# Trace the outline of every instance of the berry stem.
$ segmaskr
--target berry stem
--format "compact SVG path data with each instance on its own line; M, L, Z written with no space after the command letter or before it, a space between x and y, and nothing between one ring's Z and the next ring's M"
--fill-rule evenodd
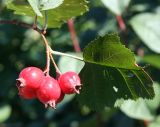
M50 58L55 68L57 73L60 74L62 74L57 65L55 62L55 60L53 58L52 54L50 52Z
M44 45L45 43L46 51L46 60L47 58L46 62L46 66L44 72L46 75L47 76L49 76L50 64L50 50L48 42L45 36L41 33L41 35L43 39Z
M74 50L77 52L81 52L81 49L79 44L78 37L77 38L76 32L74 26L74 21L75 20L72 19L68 20L67 24L68 22L68 26L70 33L71 38L74 48Z
M46 67L44 71L45 74L46 72L46 75L49 75L50 63L50 59L51 59L54 57L50 58L50 54L58 55L62 56L66 56L72 58L82 61L83 61L83 58L79 57L64 53L55 51L51 49L45 36L44 37L45 33L44 30L39 29L41 28L35 27L34 22L33 24L29 24L22 22L20 22L16 20L0 20L0 24L10 24L19 26L35 30L36 31L41 34L41 35L43 39L44 44L46 48L46 54L47 58L46 56L47 61L46 63ZM73 31L74 25L72 21L71 24L72 28L73 26L72 31L74 34L72 35L76 36L75 31L74 29ZM52 61L55 67L56 68L58 68L55 62L53 61ZM47 24L47 17L45 17L46 22ZM57 70L59 70L60 69L55 69L58 71L56 72L61 72ZM37 19L36 18L35 16L35 23ZM78 43L77 43L78 45L80 44ZM78 51L80 51L79 49ZM36 25L37 27L37 24Z
M47 77L49 75L50 65L50 60L51 60L56 70L56 74L57 72L60 76L61 72L58 67L56 63L55 64L55 60L54 60L52 55L50 46L49 45L47 40L43 34L40 35L42 36L46 49L46 60L47 58L46 63L46 67L44 71L44 72L46 75Z
M117 17L116 15L117 21L121 30L124 31L126 30L126 26L123 19L121 15L117 15Z
M72 55L60 52L56 51L55 51L50 48L50 52L55 55L65 56L68 57L76 59L82 61L84 61L83 58Z

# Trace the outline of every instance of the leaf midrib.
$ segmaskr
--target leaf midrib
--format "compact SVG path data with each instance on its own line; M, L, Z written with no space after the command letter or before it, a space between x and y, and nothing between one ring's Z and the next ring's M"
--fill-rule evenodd
M92 61L86 60L84 59L83 61L90 64L94 64L98 66L100 65L104 67L116 68L128 70L141 70L141 67L137 67L135 64L135 68L131 68L133 67L129 68L117 67L109 65L106 65L101 63L97 63Z

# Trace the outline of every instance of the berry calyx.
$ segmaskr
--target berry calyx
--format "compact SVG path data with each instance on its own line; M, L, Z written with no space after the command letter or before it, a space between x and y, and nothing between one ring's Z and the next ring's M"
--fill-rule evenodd
M36 92L34 90L30 89L27 87L20 87L22 88L18 88L19 93L18 93L22 98L27 99L35 99L36 97Z
M28 89L35 89L39 88L40 85L43 79L44 75L43 71L40 69L36 67L29 67L25 68L20 72L19 77L17 80L17 87L28 87Z
M60 76L58 81L62 91L66 94L71 94L75 93L79 94L80 92L81 86L82 86L79 76L74 72L67 72L65 73Z
M45 107L48 107L49 106L55 109L56 107L56 102L60 96L61 94L61 90L57 81L58 80L56 80L53 78L49 76L48 76L44 77L44 78L39 89L37 91L37 96L40 101L45 104Z

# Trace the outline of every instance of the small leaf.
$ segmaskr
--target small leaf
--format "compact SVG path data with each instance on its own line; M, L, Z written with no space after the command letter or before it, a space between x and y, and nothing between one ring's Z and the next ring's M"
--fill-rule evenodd
M146 100L146 103L148 107L152 113L156 114L157 109L160 105L160 85L158 83L154 82L154 85L153 85L155 93L155 98L154 96L153 100Z
M144 120L150 121L154 119L154 115L152 114L151 113L144 100L143 99L139 99L136 101L130 100L124 101L124 102L121 106L121 111L123 112L128 116L135 119Z
M110 34L103 37L100 37L85 47L83 57L84 57L85 65L81 72L80 73L81 80L83 85L81 93L78 97L79 101L81 105L85 105L91 109L100 110L104 109L104 107L113 107L117 99L138 99L139 97L148 98L153 98L154 96L154 92L152 87L152 83L153 84L151 79L146 72L135 64L134 54L128 49L123 45L120 42L119 37L115 34Z
M39 0L28 0L29 3L33 9L37 16L43 17L42 16L42 14L39 9L40 7L40 5Z
M42 13L39 11L46 10L53 9L59 6L63 3L64 0L28 0L29 4L30 4L34 11L37 15L38 16L42 17Z
M1 106L0 109L0 123L4 122L5 121L10 117L11 113L11 107L8 105L3 105L5 106Z
M133 29L136 33L149 48L153 51L157 53L160 53L160 40L159 42L160 38L160 15L155 13L144 13L137 15L133 17L130 21L130 23Z
M149 6L150 5L146 4L142 3L144 4L138 4L131 6L130 10L133 12L142 12L147 11L148 8L149 10Z
M160 55L148 55L143 57L142 56L141 60L146 63L151 64L149 65L153 66L157 68L160 68L160 61L159 63L160 59Z
M48 27L50 27L54 28L59 27L69 19L77 16L81 15L87 11L88 11L87 2L86 0L64 0L62 4L55 8L53 8L47 11L48 17L48 24L47 22ZM33 4L32 7L30 5L26 3L26 4L19 4L12 2L8 2L7 7L9 9L14 10L14 14L21 15L29 16L34 18L35 17L35 13L31 7L36 8L34 10L37 10L37 14L38 12L38 2L37 5L35 1L30 0ZM42 26L44 22L44 16L42 17L38 17L38 20ZM41 8L45 10L46 8L48 8L44 6L44 9L43 7ZM36 6L34 7L33 6L33 5ZM48 5L47 3L46 6ZM42 14L43 16L43 13Z
M60 70L64 73L68 71L73 71L77 73L79 73L84 65L84 62L71 58L63 56L62 56L59 61L58 64ZM67 53L75 56L79 56L80 58L81 54L79 53Z
M48 12L48 27L60 27L63 23L69 19L74 17L77 16L81 15L87 11L88 11L87 2L86 0L64 0L63 4L62 4L58 7L54 9L46 11ZM40 19L40 22L43 22L44 20L45 19Z
M129 5L130 1L131 0L101 0L107 8L115 14L117 15L121 15L125 10L128 5Z
M14 10L14 14L26 16L30 16L34 17L35 15L35 14L31 7L27 4L19 4L10 2L8 3L7 4L7 8L11 10Z
M41 10L46 10L53 9L59 6L63 3L64 0L41 0L40 4L41 8Z

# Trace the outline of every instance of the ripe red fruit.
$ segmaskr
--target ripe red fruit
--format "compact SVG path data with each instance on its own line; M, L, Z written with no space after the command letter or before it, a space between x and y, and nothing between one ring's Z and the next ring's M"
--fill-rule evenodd
M58 80L56 80L53 78L49 76L48 76L44 77L44 78L39 89L37 91L37 96L40 101L45 104L45 107L48 107L48 105L53 108L55 109L56 105L56 101L57 101L61 94L61 90L57 81Z
M38 88L39 88L40 85L44 77L44 75L43 71L36 67L28 67L24 69L20 72L19 77L17 80L17 87L27 87L27 89L31 89L34 90Z
M80 93L81 85L83 84L81 84L79 76L74 72L67 72L63 74L62 74L59 79L58 81L62 91L66 94L71 94L75 93L79 94Z
M20 87L22 88L18 88L19 92L18 94L23 98L26 99L32 99L36 98L36 92L34 90L30 89L27 87Z

